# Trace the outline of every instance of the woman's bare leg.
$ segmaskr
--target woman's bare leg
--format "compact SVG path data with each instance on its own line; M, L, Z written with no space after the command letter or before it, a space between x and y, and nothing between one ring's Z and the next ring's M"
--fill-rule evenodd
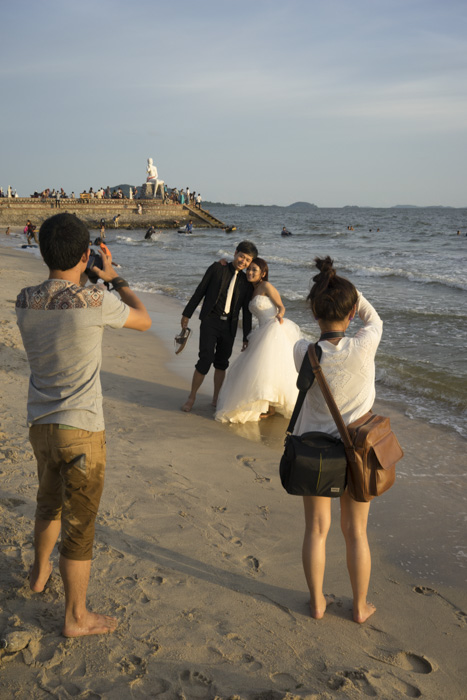
M305 524L305 531L302 550L302 558L304 571L310 594L310 600L311 616L316 619L321 619L324 615L326 607L326 601L323 591L323 586L326 557L326 540L331 522L331 499L326 497L304 496Z
M364 623L376 610L375 606L367 601L367 596L371 570L371 556L367 536L367 526L370 503L357 502L350 498L347 490L340 499L341 505L341 527L346 543L347 563L353 594L353 618L356 623Z

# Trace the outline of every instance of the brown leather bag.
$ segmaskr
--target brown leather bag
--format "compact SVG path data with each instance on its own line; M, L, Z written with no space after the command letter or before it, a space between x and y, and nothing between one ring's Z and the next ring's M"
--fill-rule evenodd
M361 502L367 502L387 491L395 483L395 465L403 456L403 451L396 437L391 428L389 418L374 414L370 411L346 426L325 378L313 345L309 345L308 351L312 369L344 443L347 460L347 486L351 497L355 500Z

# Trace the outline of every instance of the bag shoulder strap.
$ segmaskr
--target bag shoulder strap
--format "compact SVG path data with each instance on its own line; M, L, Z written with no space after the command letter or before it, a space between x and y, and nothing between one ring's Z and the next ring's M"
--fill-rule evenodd
M325 400L338 429L345 447L353 449L353 445L349 433L338 408L323 372L313 345L309 345L308 349L308 353L310 357L311 366L314 374L317 380Z
M291 435L306 397L307 392L314 382L315 374L313 373L309 353L307 352L304 357L297 379L297 387L299 388L299 392L294 409L286 433ZM317 345L317 352L316 356L320 358L322 353L322 348Z

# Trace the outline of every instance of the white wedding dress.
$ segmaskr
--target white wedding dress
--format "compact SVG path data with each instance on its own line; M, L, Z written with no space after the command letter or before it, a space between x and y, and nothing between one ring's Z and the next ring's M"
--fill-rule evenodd
M296 386L297 375L293 355L294 344L301 338L300 327L286 318L281 325L276 318L277 308L268 296L259 295L250 300L249 309L259 322L259 326L250 334L248 348L242 352L229 369L219 395L215 419L222 422L243 423L250 421L259 421L261 413L267 413L270 405L275 407L276 411L288 419L292 415L298 393Z

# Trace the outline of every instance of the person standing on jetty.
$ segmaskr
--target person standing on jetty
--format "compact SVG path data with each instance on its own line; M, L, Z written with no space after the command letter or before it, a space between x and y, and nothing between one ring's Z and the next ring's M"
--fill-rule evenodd
M125 280L118 276L107 257L103 255L103 269L92 268L93 273L113 286L120 298L108 292L103 285L84 286L87 280L85 273L90 255L89 232L84 223L73 215L62 213L47 219L40 228L39 241L41 254L49 270L49 278L39 285L23 289L16 299L17 320L31 369L28 397L29 436L37 462L39 482L34 534L35 558L30 573L30 589L35 592L43 592L52 571L50 557L61 530L59 567L65 590L65 617L62 633L66 638L113 632L118 624L115 618L89 611L86 606L86 596L90 573L95 522L103 486L106 457L106 446L100 377L103 328L124 328L146 331L151 325L151 320L144 306Z
M215 407L229 362L237 329L239 313L242 309L243 321L243 351L248 345L248 336L251 330L252 316L248 307L254 288L247 280L244 271L258 254L256 246L249 241L242 241L237 247L232 262L227 265L215 262L208 269L182 314L181 323L182 329L186 329L190 318L200 302L204 299L200 314L200 323L199 358L193 375L191 391L187 400L182 407L183 411L190 412L195 402L197 393L212 364L214 365L214 390L212 403Z

